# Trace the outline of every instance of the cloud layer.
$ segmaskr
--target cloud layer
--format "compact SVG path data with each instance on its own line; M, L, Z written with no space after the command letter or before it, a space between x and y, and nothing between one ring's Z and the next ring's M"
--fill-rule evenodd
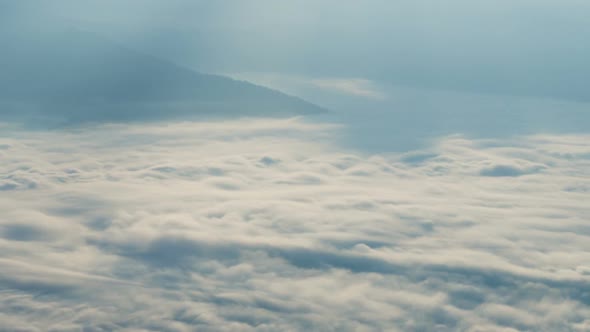
M588 225L590 185L590 137L582 135L530 136L512 140L474 140L459 136L445 137L427 150L401 154L368 155L335 147L329 139L337 127L290 120L244 120L231 122L118 125L45 132L27 132L4 126L0 146L0 295L0 329L30 331L77 331L84 327L87 331L298 330L503 331L526 330L549 331L559 330L586 331L590 329L590 229Z

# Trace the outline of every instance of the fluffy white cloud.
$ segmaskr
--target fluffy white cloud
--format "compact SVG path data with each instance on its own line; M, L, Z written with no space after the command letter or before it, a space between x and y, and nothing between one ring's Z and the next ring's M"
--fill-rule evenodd
M312 80L312 84L317 87L342 93L372 99L385 99L385 95L379 91L376 85L372 81L364 79L348 79L318 79Z
M366 330L441 331L588 330L590 313L590 205L590 137L581 135L531 136L510 140L473 140L458 136L444 138L428 150L402 154L367 155L338 148L328 139L336 127L293 120L243 120L227 122L105 126L43 132L24 131L4 126L0 144L0 322L1 330L107 331L278 330Z
M318 88L324 92L363 98L371 100L380 101L386 100L390 97L383 87L371 80L363 78L335 77L309 77L298 75L290 75L278 73L266 72L239 72L237 73L226 73L226 75L236 79L250 81L265 86L269 86L282 91L293 94L298 93L299 95L303 91L313 91L317 93Z

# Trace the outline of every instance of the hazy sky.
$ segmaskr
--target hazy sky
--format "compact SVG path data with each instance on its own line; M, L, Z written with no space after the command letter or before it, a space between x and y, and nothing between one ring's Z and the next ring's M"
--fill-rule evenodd
M586 39L590 32L590 2L577 0L557 1L468 1L464 0L440 1L429 0L409 1L370 0L366 1L279 1L273 0L227 1L63 1L26 1L3 10L5 15L27 19L33 22L48 17L59 17L76 26L103 34L145 51L206 72L274 72L326 77L354 77L406 85L456 90L553 97L580 100L590 100L586 79L590 74L590 47Z

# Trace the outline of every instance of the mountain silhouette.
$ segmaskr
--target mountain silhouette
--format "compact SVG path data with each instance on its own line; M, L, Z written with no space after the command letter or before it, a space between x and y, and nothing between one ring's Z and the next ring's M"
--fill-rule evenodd
M69 28L59 28L3 27L0 38L3 51L0 57L0 119L16 119L38 117L73 123L86 122L103 122L136 121L164 119L183 119L197 117L250 116L281 116L324 112L322 108L298 98L257 85L216 75L203 74L127 48L91 33Z

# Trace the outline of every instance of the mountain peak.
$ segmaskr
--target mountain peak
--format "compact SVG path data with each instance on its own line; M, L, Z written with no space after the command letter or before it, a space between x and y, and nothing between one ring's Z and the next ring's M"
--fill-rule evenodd
M34 33L25 29L6 29L0 36L0 40L6 46L0 61L0 69L3 74L0 78L0 117L14 119L23 115L49 117L71 122L98 122L136 121L173 118L240 116L277 116L309 114L323 112L322 108L296 97L250 83L221 76L200 73L130 49L91 33L69 28L56 28Z

